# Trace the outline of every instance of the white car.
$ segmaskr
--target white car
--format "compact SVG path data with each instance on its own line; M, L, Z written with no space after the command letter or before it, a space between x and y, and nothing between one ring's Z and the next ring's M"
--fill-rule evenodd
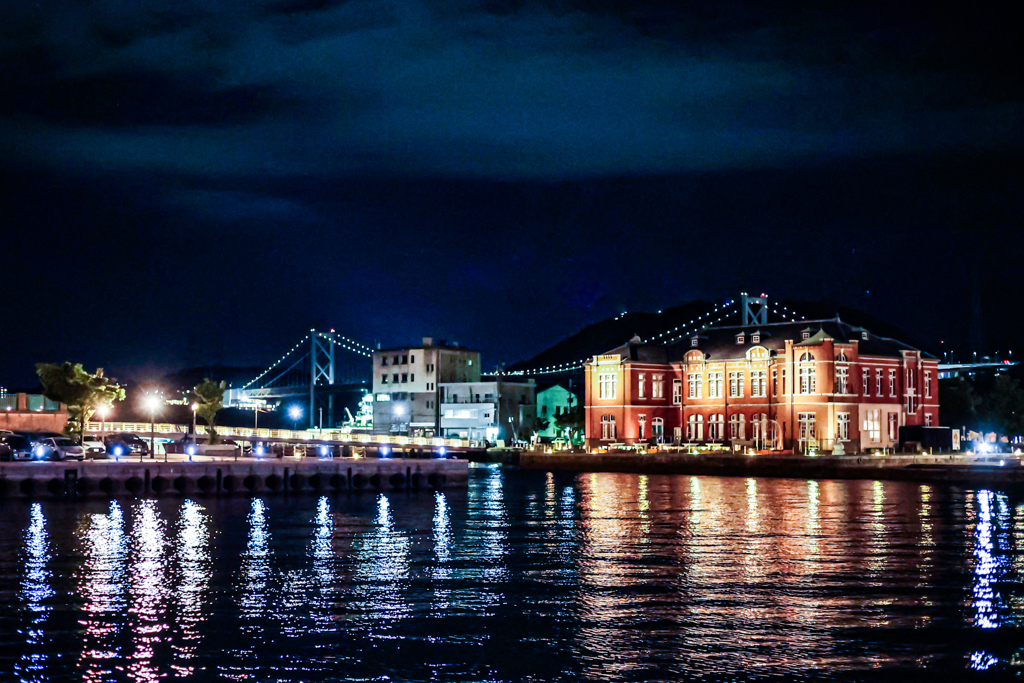
M107 457L107 452L106 447L101 437L93 435L87 435L83 437L82 445L85 451L85 457L91 459L102 459Z
M84 451L83 447L75 443L72 439L64 437L49 437L41 440L36 443L33 448L33 459L38 460L84 460Z

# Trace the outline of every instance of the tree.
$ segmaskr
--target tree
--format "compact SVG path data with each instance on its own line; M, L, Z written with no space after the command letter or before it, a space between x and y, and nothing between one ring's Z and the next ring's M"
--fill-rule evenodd
M225 382L216 383L209 378L206 378L193 389L198 407L195 413L207 422L211 446L220 442L215 429L215 421L216 413L223 408L224 395L226 388Z
M80 363L65 362L61 364L47 363L36 363L36 372L43 386L43 396L68 406L69 420L65 428L66 434L76 436L81 444L86 427L92 416L100 406L109 405L125 399L125 389L105 376L103 368L97 368L95 373L88 373Z
M1024 393L1018 380L1011 378L1008 374L1002 373L996 376L991 389L982 396L978 402L977 409L980 424L987 431L991 430L1005 436L1015 436L1024 434Z
M571 444L576 445L581 442L580 437L584 431L585 421L585 412L583 407L574 401L567 411L555 416L555 421L559 434L566 434L569 438Z
M963 427L975 428L977 420L976 407L978 403L978 399L971 384L962 378L958 377L940 381L939 386L939 401L940 409L939 423L956 429Z

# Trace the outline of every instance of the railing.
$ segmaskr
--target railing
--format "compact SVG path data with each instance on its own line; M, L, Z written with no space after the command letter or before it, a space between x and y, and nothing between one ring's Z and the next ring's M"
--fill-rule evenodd
M338 441L365 444L400 445L463 448L481 448L481 443L474 440L450 438L393 436L380 434L352 434L337 430L288 430L223 427L217 427L218 436L227 437L313 441ZM110 422L88 422L86 432L128 432L150 434L150 423ZM152 434L187 434L192 428L187 424L154 423ZM203 430L204 425L198 425L197 431Z

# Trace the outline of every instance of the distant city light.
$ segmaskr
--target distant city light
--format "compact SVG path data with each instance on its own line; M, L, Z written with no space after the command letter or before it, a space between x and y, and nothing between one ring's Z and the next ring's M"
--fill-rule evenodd
M296 421L302 417L303 412L301 407L297 405L293 405L288 408L288 416L291 420Z

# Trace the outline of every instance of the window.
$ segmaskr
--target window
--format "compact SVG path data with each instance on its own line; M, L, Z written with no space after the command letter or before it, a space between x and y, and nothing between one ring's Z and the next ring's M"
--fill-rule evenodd
M925 416L925 426L932 426L932 416L930 413L926 413Z
M702 375L696 374L690 374L688 378L688 394L689 398L702 398L703 396L702 388L703 380Z
M444 412L444 418L449 419L453 419L454 417L454 409L446 409Z
M427 390L429 391L434 389L434 387L433 383L429 383L428 381L427 386Z
M850 413L837 413L837 422L836 441L849 441L849 435Z
M468 365L471 366L473 365L473 360L471 359L468 360Z
M714 441L722 440L724 437L724 416L720 414L710 415L708 427L708 436L709 440Z
M638 440L643 441L645 438L645 433L646 415L640 414L642 415L638 415Z
M415 375L414 373L410 373L409 378L410 378L409 381L411 382L415 382Z
M616 398L616 374L599 374L599 399L612 399Z
M872 409L865 412L864 426L863 429L867 433L869 441L873 443L880 443L880 423L881 409Z
M888 414L888 437L891 442L896 442L898 439L898 414L893 412Z
M703 415L690 415L687 424L687 441L699 441L703 440Z
M708 372L709 398L722 398L723 394L723 372Z
M758 334L753 334L751 338L751 342L755 344L759 343L760 341L760 335Z
M402 373L401 376L401 382L403 383L407 383L408 381L408 373Z
M699 338L695 337L691 339L691 345L692 347L696 347L698 344L698 339Z
M734 414L730 416L729 424L730 432L729 430L731 440L746 440L745 429L745 416L741 414Z
M645 398L645 381L646 377L645 373L639 373L638 378L638 398L643 399Z
M399 377L400 377L398 373L394 373L392 377L392 382L396 384L399 383Z
M772 369L771 378L771 393L774 395L778 395L779 391L778 380L778 369Z
M407 355L403 355L402 358L402 364L408 364L408 357Z
M861 335L861 339L864 340L868 340L868 331L866 330L862 330Z
M805 340L809 338L810 334L808 331L803 331L801 337L801 338Z
M652 398L657 399L664 399L664 375L654 375L652 379Z
M849 371L848 367L841 366L836 368L836 384L835 393L840 394L848 394L848 379Z
M400 356L396 355L393 358L392 365L399 365L400 363Z
M542 416L547 415L547 411L548 407L549 406L543 405L541 407L541 414Z
M905 382L905 403L906 411L912 414L916 412L918 405L918 399L916 391L916 374L913 368L908 367L906 371Z
M614 440L616 436L615 418L611 415L605 415L601 417L602 436L602 440Z
M816 438L815 421L815 413L798 413L798 422L799 428L798 437L801 442L805 444L813 442Z
M875 377L876 381L876 396L882 396L882 369L876 369Z
M760 371L751 371L751 396L756 397L762 397L766 396L766 372L762 370Z
M664 422L663 418L653 418L651 426L651 435L660 443L664 437Z
M388 376L386 373L381 375L381 384L387 384L388 382Z
M841 350L838 354L836 358L836 362L848 362L848 359L844 351Z
M744 334L741 333L736 336L736 343L739 344L744 344L745 339Z
M862 372L862 390L864 396L870 396L870 370L866 368Z
M673 379L672 398L672 403L675 405L680 405L682 397L682 387L681 389L682 381L679 379Z
M756 441L762 440L762 443L757 445L764 445L763 440L767 438L769 434L768 429L768 421L767 414L761 413L752 416L751 422L752 428L752 438Z
M744 378L742 372L730 372L729 375L730 397L735 398L744 396Z
M426 371L429 374L433 373L434 369L434 364L427 364Z
M894 369L890 369L888 375L889 395L895 398L896 394L896 372Z
M410 355L409 358L409 362L411 363L415 363L415 357L414 355Z
M799 394L812 394L816 392L816 374L813 357L809 352L805 352L800 358L799 377Z
M931 383L931 371L924 371L924 380L925 398L932 398Z
M386 356L382 356L381 359L381 365L385 367L388 365Z

